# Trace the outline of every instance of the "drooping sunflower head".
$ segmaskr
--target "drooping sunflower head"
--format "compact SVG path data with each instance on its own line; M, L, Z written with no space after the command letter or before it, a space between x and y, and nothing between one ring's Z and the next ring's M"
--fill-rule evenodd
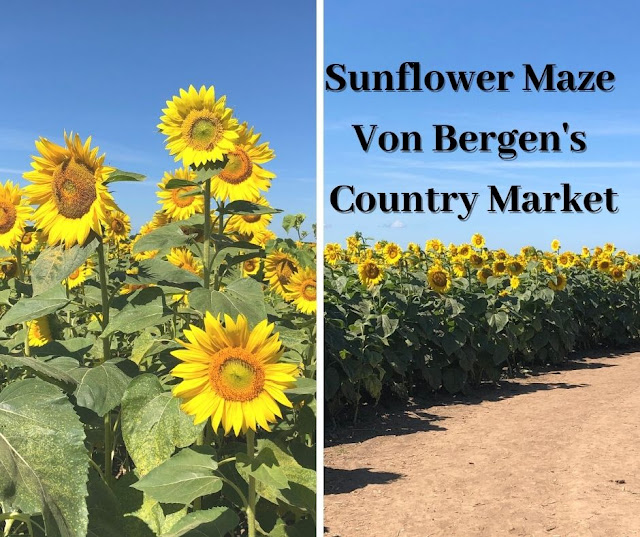
M480 255L476 253L471 253L468 259L469 259L471 266L477 269L481 268L484 264L484 258Z
M440 265L435 264L430 268L427 274L428 283L431 288L439 293L446 293L451 287L452 280L450 274Z
M287 291L285 295L286 300L294 303L298 311L308 315L314 314L316 310L316 272L311 268L305 268L300 270L292 276L289 282L286 286Z
M519 276L524 272L525 268L523 261L517 257L513 257L507 261L506 267L508 272L510 276Z
M23 194L22 189L11 181L7 181L4 185L0 184L0 248L11 249L20 241L23 236L26 221L30 219L32 214L32 210Z
M489 277L493 276L493 271L491 267L487 266L486 266L478 270L477 274L478 280L484 284L488 283L487 282Z
M192 252L185 248L172 248L170 254L167 255L167 259L171 264L198 276L202 277L203 273L203 266L200 260L196 259L192 253Z
M225 434L232 432L237 436L259 426L268 431L271 424L283 416L278 403L287 407L293 406L283 391L294 386L299 370L298 364L278 362L284 351L278 333L273 334L274 325L264 320L251 330L245 317L240 314L235 321L225 314L223 326L219 319L206 312L203 330L193 325L183 332L187 341L178 341L184 347L171 353L182 362L173 369L171 375L183 380L173 388L173 395L182 399L181 409L193 417L196 424L210 419L214 432L222 425Z
M228 160L223 170L211 181L211 191L213 196L220 200L254 200L260 197L261 193L269 189L275 174L264 169L261 165L274 159L274 152L269 148L268 143L258 143L261 134L254 132L253 128L249 128L245 121L239 128L235 146L227 155Z
M358 272L359 278L363 285L369 288L380 283L384 277L384 272L382 267L372 259L361 262L358 266Z
M131 231L130 217L125 213L119 210L113 210L108 215L106 223L106 234L111 240L117 243L124 241L127 239Z
M297 260L287 253L280 250L275 250L266 257L264 264L264 268L265 280L268 281L272 289L280 295L285 296L286 292L285 286L288 285L293 275L299 270L299 266Z
M272 218L272 214L267 213L259 214L261 213L254 214L234 215L229 218L226 229L229 231L236 231L242 234L249 235L263 231L270 225ZM263 197L259 197L251 202L266 208L271 209L269 202Z
M610 274L613 280L618 282L623 280L625 277L625 273L626 275L624 268L621 266L615 266L611 269Z
M392 265L398 264L402 257L402 249L395 243L390 242L386 244L383 250L383 254L385 263Z
M226 97L224 96L216 100L214 86L207 88L203 85L198 91L191 85L187 91L180 89L179 96L175 96L169 101L158 126L160 132L167 136L166 143L167 148L176 161L182 160L185 167L193 165L198 166L221 160L234 148L234 143L238 138L238 121L232 117L233 110L226 107Z
M18 272L18 265L16 257L7 257L5 258L0 258L0 279L4 279L8 280L13 278L17 276Z
M53 340L50 327L47 316L44 316L31 321L28 324L28 342L31 347L36 347L43 346Z
M473 235L471 239L471 243L474 247L479 248L483 248L485 245L485 239L483 235L479 233L477 233Z
M38 206L33 217L38 228L42 230L50 245L64 244L67 248L77 244L83 244L92 230L97 234L102 235L102 226L106 223L109 212L118 208L104 183L114 169L104 165L105 155L98 156L98 147L90 149L91 136L83 143L79 136L65 133L65 146L60 146L43 138L35 142L40 155L33 158L32 164L33 170L24 174L24 178L31 182L25 189L30 204Z
M162 209L166 216L174 220L184 220L194 215L203 213L204 207L204 200L202 195L188 195L192 192L197 191L198 185L193 181L196 177L195 173L185 166L184 168L176 169L173 173L165 172L161 182L157 185L159 188L157 194L160 199L158 203L162 205ZM179 188L167 189L166 186L172 179L178 179L182 181L193 182L193 186L186 185Z

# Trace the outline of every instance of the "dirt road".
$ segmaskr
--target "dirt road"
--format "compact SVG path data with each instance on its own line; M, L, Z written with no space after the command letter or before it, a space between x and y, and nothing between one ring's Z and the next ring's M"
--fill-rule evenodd
M640 353L586 359L570 363L561 370L502 383L499 389L487 390L471 398L453 398L420 408L393 411L329 442L325 452L325 531L329 537L498 537L502 536L621 537L640 536Z

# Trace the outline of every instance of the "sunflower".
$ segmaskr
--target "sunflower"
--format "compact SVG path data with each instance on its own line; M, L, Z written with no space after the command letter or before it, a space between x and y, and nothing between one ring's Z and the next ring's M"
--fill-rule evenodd
M211 181L211 191L213 196L221 200L254 200L260 197L260 192L269 190L271 181L276 175L264 169L261 165L270 161L275 157L274 152L269 148L268 143L258 144L261 134L254 132L253 128L249 129L245 121L238 130L239 137L232 151L228 152L228 160L224 169Z
M492 266L493 273L496 275L501 275L505 273L506 271L506 265L505 261L501 260L495 260Z
M24 189L30 204L39 206L33 216L37 226L47 237L48 243L53 246L62 243L68 248L78 243L83 245L92 230L97 234L102 235L102 225L106 224L109 212L118 209L104 182L115 169L103 164L105 156L97 156L98 148L90 148L91 136L83 143L78 135L64 133L66 147L60 146L42 137L35 144L41 156L34 156L32 164L33 170L24 174L24 178L32 182Z
M366 287L371 287L381 282L384 276L384 272L381 266L380 266L373 260L368 260L360 263L358 266L358 274L361 281Z
M15 277L18 272L18 268L17 259L14 257L8 257L6 258L0 258L0 279L11 279Z
M34 347L43 346L53 340L48 320L46 316L30 321L28 324L28 340L29 346Z
M185 248L172 248L170 252L167 256L167 260L173 265L201 277L203 276L203 266L201 262L195 258L191 251Z
M524 272L525 268L523 263L520 259L516 258L512 258L507 261L506 268L510 276L518 276Z
M451 279L450 275L442 266L438 265L433 265L429 270L427 276L428 282L430 287L435 291L442 293L446 293L450 289L451 285Z
M188 341L178 341L185 349L174 350L171 354L182 362L170 371L173 376L183 380L173 388L173 395L182 399L181 409L193 417L196 425L210 418L214 432L222 425L225 435L233 431L236 437L250 429L256 431L258 426L270 431L269 423L274 423L283 416L277 403L287 407L293 407L283 391L293 387L300 369L298 364L278 362L284 351L278 333L273 334L274 326L265 320L259 323L253 330L249 329L246 317L239 315L235 321L228 315L224 315L224 325L207 311L204 321L204 330L192 325L183 333Z
M473 235L471 239L471 243L474 247L478 248L482 248L484 247L486 242L484 237L481 233L477 233Z
M298 262L290 255L280 250L276 250L266 257L264 264L264 268L265 280L269 282L271 288L279 294L284 296L286 292L285 286L288 285L292 277L299 269Z
M471 247L469 244L463 244L458 247L457 251L457 255L461 256L463 258L468 259L470 256L472 252Z
M551 243L551 250L555 252L559 251L561 247L561 244L559 240L558 239L554 239Z
M419 256L421 251L419 245L413 242L410 242L407 247L407 251L416 256ZM452 255L456 255L453 252Z
M520 285L520 279L516 276L512 276L510 279L510 286L513 290L517 289Z
M263 248L265 247L268 241L273 240L277 238L276 234L272 231L266 228L265 230L254 232L250 239L251 243L262 247Z
M311 268L305 268L300 270L292 276L289 282L286 286L287 292L284 298L288 301L293 302L297 309L304 314L313 315L316 311L316 272Z
M167 106L158 126L160 132L167 136L166 146L171 155L175 155L175 161L182 159L184 166L200 165L221 160L234 148L234 143L238 138L238 122L232 115L233 111L225 106L226 96L216 100L214 86L207 88L203 85L198 92L192 85L188 91L180 89L180 95L167 102Z
M402 257L402 249L396 244L391 242L386 244L383 250L383 255L385 263L392 265L398 264Z
M324 250L324 257L327 262L332 266L337 264L342 257L342 249L340 245L336 243L327 243Z
M174 170L173 173L165 172L161 182L156 185L159 187L157 194L160 199L158 203L162 205L162 210L167 217L176 220L184 220L194 215L203 213L204 207L204 199L202 195L189 195L189 193L200 189L194 181L196 177L195 173L186 167ZM166 188L167 183L174 179L178 179L185 181L193 182L193 186L184 186L179 188L169 189Z
M431 239L425 242L425 249L428 251L433 251L439 253L441 253L444 249L444 244L438 239Z
M89 278L93 275L94 262L89 259L82 265L73 271L63 283L71 289L78 287L82 284Z
M468 259L473 268L480 269L484 264L484 260L483 257L475 253L471 253L471 254Z
M491 268L492 267L486 266L477 271L477 276L480 282L484 284L486 284L488 280L489 277L493 276L493 272Z
M272 219L272 214L264 213L266 214L257 214L235 215L231 216L227 224L227 231L236 231L243 234L251 234L263 231L268 227ZM260 197L252 202L252 203L271 209L271 207L267 200L263 197Z
M115 242L121 242L127 239L131 231L130 217L125 213L119 210L115 210L110 212L107 218L105 231L108 237Z
M21 248L22 252L26 253L30 253L36 250L38 246L39 241L37 232L30 231L26 231L22 236L21 241Z
M259 272L261 265L260 259L256 257L249 259L245 260L242 264L242 273L244 277L249 277L247 276L255 275Z
M623 267L618 266L614 266L611 270L610 273L613 280L618 282L623 280L625 277L625 271Z
M11 181L7 181L4 185L0 184L0 248L10 249L14 247L18 241L22 239L26 221L31 218L32 210L23 194L22 189Z
M598 270L602 272L607 272L611 269L612 265L612 263L610 259L606 257L604 257L599 260L598 259L597 266Z
M567 282L567 278L564 274L560 273L556 275L555 283L553 280L549 280L548 285L552 290L557 291L561 291L565 289Z

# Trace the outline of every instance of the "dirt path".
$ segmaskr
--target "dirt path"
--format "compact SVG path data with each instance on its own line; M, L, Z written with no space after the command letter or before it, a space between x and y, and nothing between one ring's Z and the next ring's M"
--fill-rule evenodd
M325 451L325 525L328 536L351 537L498 537L502 536L621 537L640 536L640 352L612 357L594 358L572 363L562 370L502 383L501 389L483 392L482 400L452 400L420 409L391 412L371 428L353 432L354 438L337 438Z

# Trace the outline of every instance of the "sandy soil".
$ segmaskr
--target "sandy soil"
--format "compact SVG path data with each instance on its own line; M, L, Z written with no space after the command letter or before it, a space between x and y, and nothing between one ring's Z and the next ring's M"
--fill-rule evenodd
M513 536L612 537L640 536L640 353L577 360L554 372L544 372L524 379L502 382L499 389L484 390L471 398L457 398L395 410L332 438L329 424L325 463L325 533L331 537L485 537Z

